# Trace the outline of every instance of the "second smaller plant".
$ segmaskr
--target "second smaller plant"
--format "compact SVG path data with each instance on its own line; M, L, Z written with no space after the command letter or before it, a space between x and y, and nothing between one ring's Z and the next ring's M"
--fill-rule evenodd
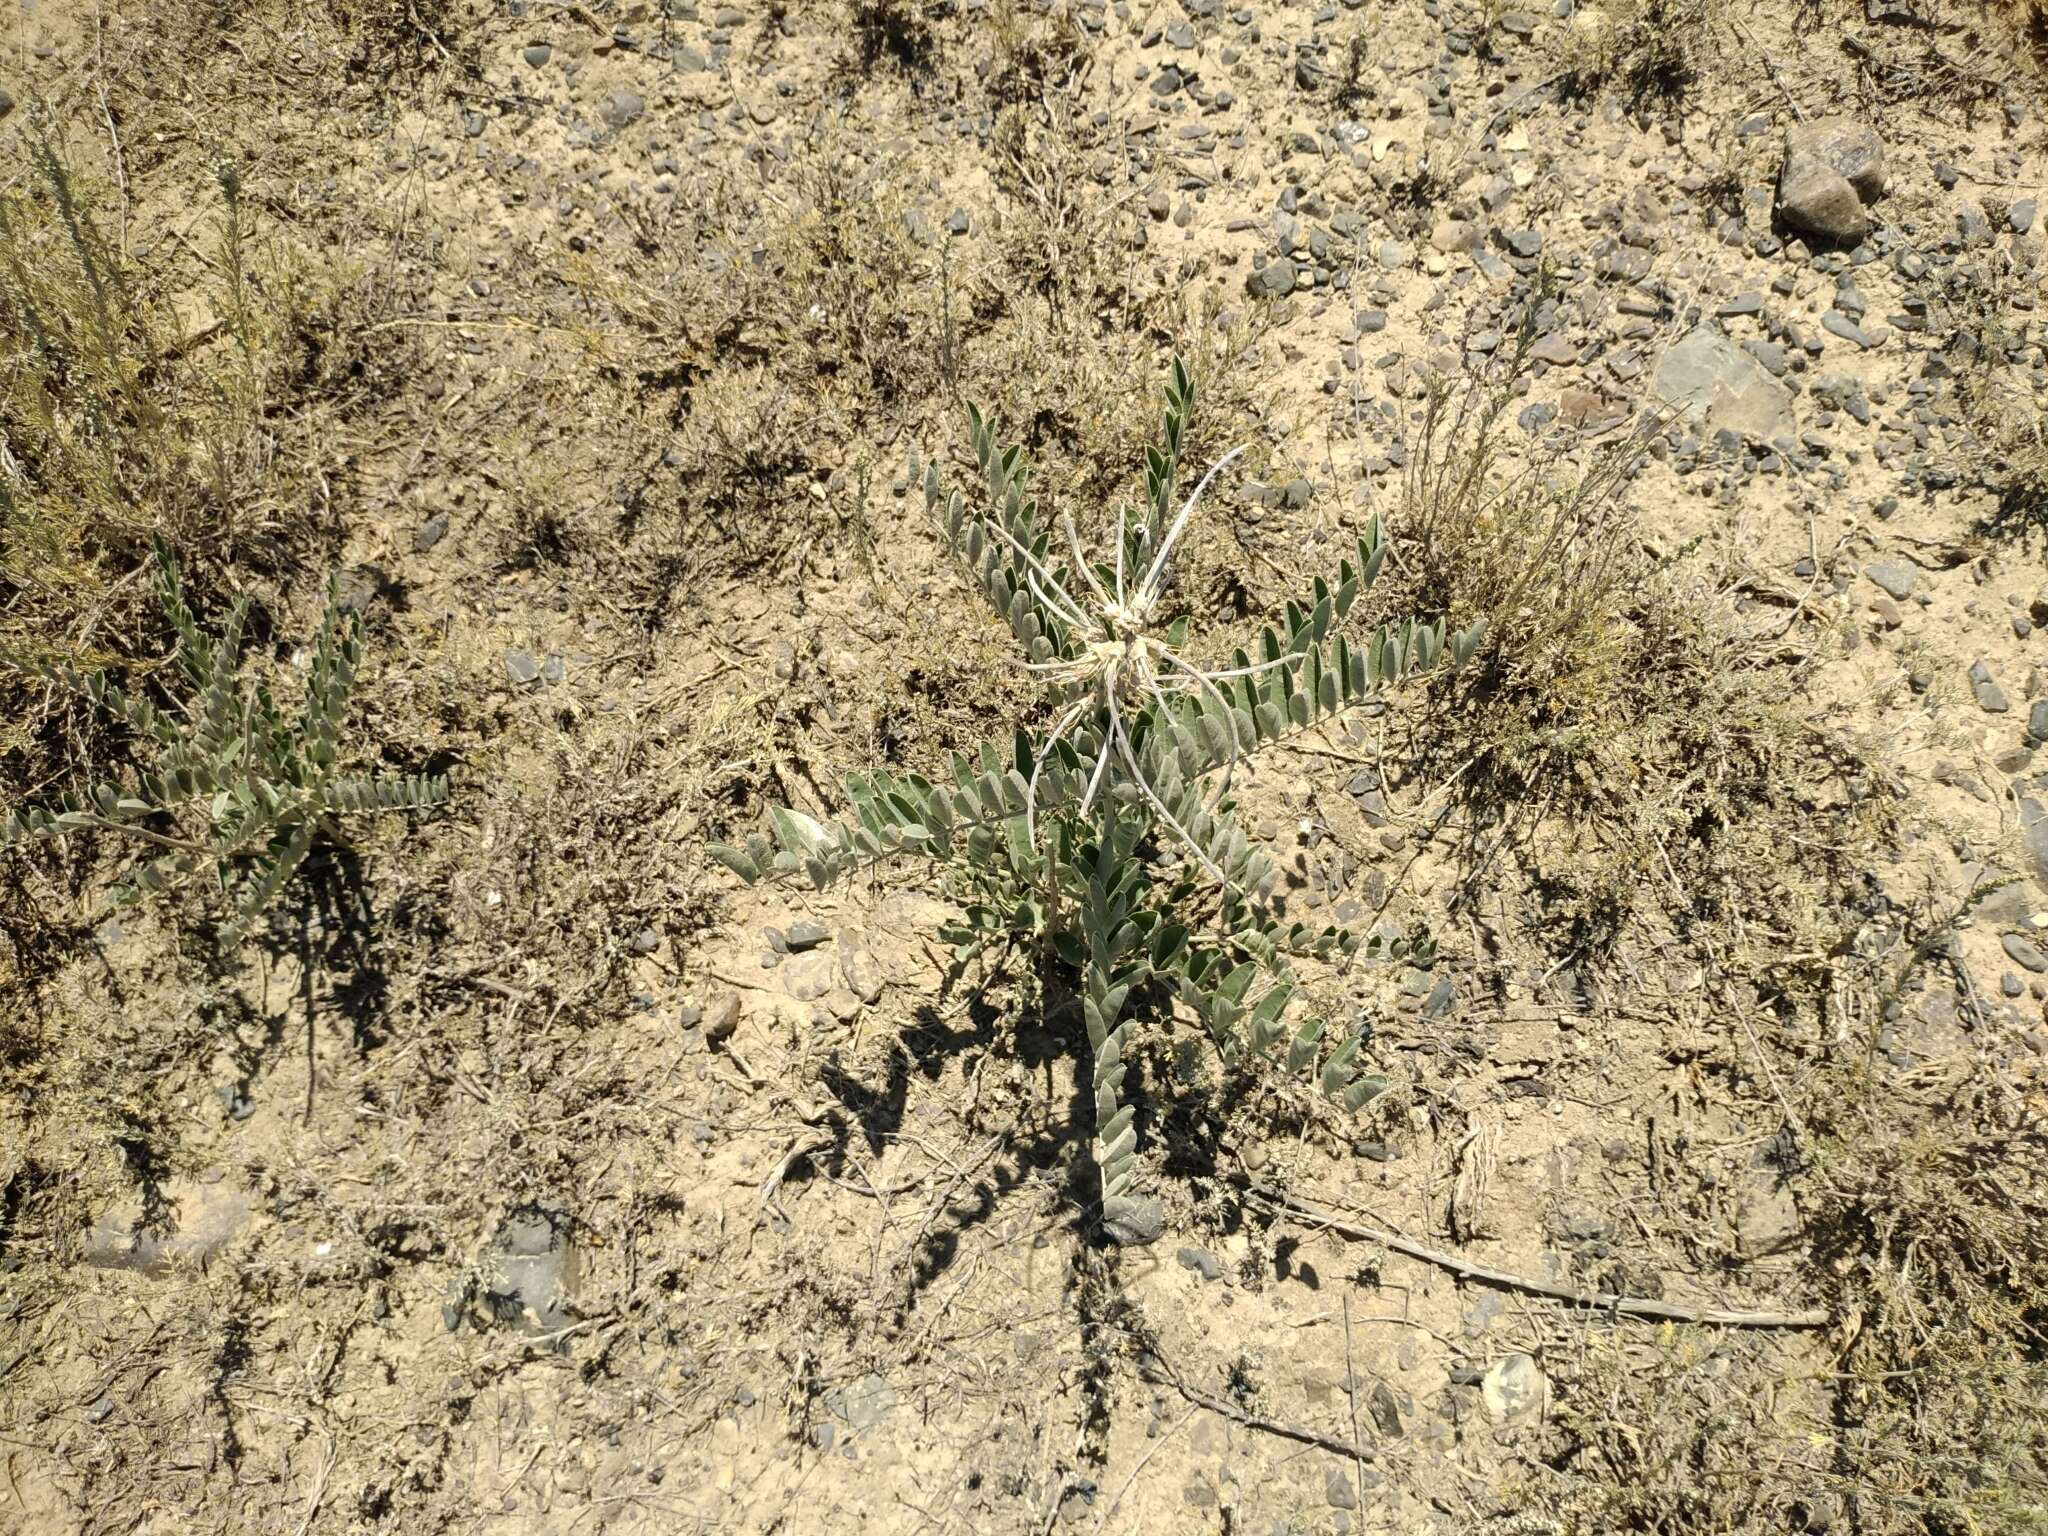
M156 851L126 868L116 885L113 906L196 879L228 897L234 910L223 936L233 944L274 899L322 837L335 835L335 817L354 813L422 810L448 798L446 775L368 776L341 773L340 732L362 653L359 619L343 610L333 586L311 651L303 705L293 714L281 709L267 686L241 678L241 643L249 602L237 599L216 635L202 631L186 600L177 563L167 545L156 542L159 597L178 639L174 659L190 693L168 711L119 688L103 674L15 659L17 666L82 693L125 723L154 753L154 762L126 783L107 781L64 795L54 807L22 807L0 823L0 849L92 831L129 838Z

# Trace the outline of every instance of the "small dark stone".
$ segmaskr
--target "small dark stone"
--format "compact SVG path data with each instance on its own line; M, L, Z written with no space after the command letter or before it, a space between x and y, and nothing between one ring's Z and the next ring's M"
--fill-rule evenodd
M423 554L431 552L446 535L449 530L450 515L444 511L433 514L424 521L415 532L414 547L416 553Z
M803 952L825 942L830 936L830 932L824 925L812 920L802 920L790 925L786 932L787 949L791 952Z
M2009 701L1983 661L1972 663L1969 673L1973 694L1980 708L1988 713L2006 713L2009 709Z
M540 665L537 659L525 650L516 649L505 652L504 666L507 679L516 687L527 687L537 682L540 675Z
M1215 1281L1222 1277L1222 1265L1214 1255L1203 1249L1182 1246L1177 1253L1177 1260L1183 1267L1199 1273L1205 1281Z
M1359 1505L1352 1471L1349 1467L1336 1466L1328 1469L1326 1476L1325 1496L1329 1506L1339 1510L1355 1510Z
M1368 1406L1373 1421L1382 1434L1389 1437L1398 1437L1403 1430L1400 1406L1390 1389L1383 1383L1377 1383L1370 1396Z
M522 57L527 64L534 68L540 68L548 63L552 54L551 44L543 43L534 43L524 48Z

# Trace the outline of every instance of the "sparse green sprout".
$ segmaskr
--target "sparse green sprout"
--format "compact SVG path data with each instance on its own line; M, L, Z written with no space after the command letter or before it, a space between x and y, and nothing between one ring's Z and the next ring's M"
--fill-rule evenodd
M240 678L242 628L249 608L245 598L234 603L217 634L203 632L186 602L175 558L161 540L156 544L160 600L177 636L175 660L190 693L170 712L122 691L103 674L11 658L24 669L77 690L123 721L155 754L154 764L127 785L107 782L64 795L56 808L22 807L0 823L0 850L83 831L119 834L161 851L130 865L117 882L111 904L117 907L194 877L228 896L234 912L223 934L233 944L272 901L339 815L375 811L418 811L447 799L446 776L353 776L340 773L339 734L361 655L360 620L342 610L333 586L311 651L303 707L292 717L279 708L268 688Z
M1269 901L1277 870L1234 820L1230 771L1265 745L1327 722L1416 670L1469 660L1482 634L1412 621L1352 637L1344 628L1383 563L1387 547L1375 517L1331 583L1320 578L1250 652L1210 665L1189 649L1186 619L1164 619L1171 556L1204 491L1236 454L1219 459L1175 512L1173 504L1195 387L1177 360L1167 391L1163 447L1146 455L1147 508L1137 517L1120 508L1108 558L1090 560L1070 518L1060 518L1060 546L1044 524L1021 447L1002 447L979 412L970 412L971 441L989 496L976 506L944 487L936 462L923 469L928 509L1023 650L1022 665L1048 684L1055 721L1041 734L1018 729L1009 748L953 757L951 785L880 771L847 779L854 819L826 824L784 807L770 811L771 831L710 852L747 881L805 875L816 888L897 855L918 855L941 866L964 910L951 937L964 955L995 945L1031 945L1075 971L1092 1062L1095 1139L1105 1231L1123 1241L1157 1231L1135 1181L1135 1106L1123 1097L1136 994L1153 983L1200 1019L1227 1066L1275 1056L1345 1107L1356 1110L1387 1085L1357 1072L1363 1025L1325 1049L1325 1020L1286 1017L1299 989L1289 957L1414 953L1404 941L1284 922Z

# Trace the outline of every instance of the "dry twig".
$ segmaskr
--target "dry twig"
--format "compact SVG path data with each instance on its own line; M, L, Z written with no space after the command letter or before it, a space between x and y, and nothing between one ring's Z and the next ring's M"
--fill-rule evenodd
M1752 1311L1699 1307L1601 1292L1582 1291L1479 1265L1400 1235L1350 1222L1345 1218L1304 1205L1268 1187L1255 1185L1250 1193L1272 1212L1306 1221L1350 1239L1377 1243L1403 1255L1444 1268L1465 1280L1545 1296L1611 1315L1735 1327L1776 1328L1816 1328L1828 1325L1831 1316L1822 1308L1794 1311Z

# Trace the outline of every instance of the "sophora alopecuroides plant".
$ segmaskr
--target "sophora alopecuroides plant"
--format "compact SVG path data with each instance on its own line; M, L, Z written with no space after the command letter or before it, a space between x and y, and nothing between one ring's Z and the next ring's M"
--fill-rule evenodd
M1028 944L1074 971L1091 1057L1094 1133L1105 1230L1119 1239L1149 1234L1155 1209L1135 1192L1135 1106L1124 1097L1136 992L1156 982L1198 1017L1227 1065L1274 1054L1353 1110L1386 1085L1357 1071L1363 1028L1330 1045L1323 1018L1288 1019L1299 988L1289 959L1399 949L1343 930L1285 922L1269 902L1278 871L1232 816L1231 771L1262 748L1360 704L1413 671L1470 658L1482 634L1411 620L1355 635L1346 629L1387 554L1379 521L1372 518L1332 582L1319 577L1250 651L1207 662L1189 647L1187 618L1166 618L1170 561L1204 491L1237 454L1224 455L1175 509L1195 384L1177 360L1167 389L1163 446L1147 449L1145 507L1119 508L1106 555L1090 558L1069 515L1053 523L1033 496L1021 446L1000 447L989 422L970 408L971 443L988 495L972 503L946 487L935 461L922 472L927 503L953 550L1014 634L1024 667L1046 684L1050 725L952 759L951 784L880 771L847 779L853 818L825 824L787 807L770 811L770 831L710 852L747 881L806 876L818 888L886 859L915 855L941 867L964 910L955 938L965 946Z
M420 810L447 799L446 776L359 776L340 772L339 737L362 652L359 619L343 610L333 585L308 660L304 704L288 716L267 687L241 678L241 645L248 600L233 603L217 635L202 631L186 600L176 560L161 541L156 546L159 597L177 638L175 661L189 694L166 710L97 674L17 658L17 664L85 695L125 723L155 760L127 783L105 782L65 795L54 808L24 807L0 821L0 849L87 831L123 836L156 851L130 864L117 880L109 905L120 906L185 879L200 878L230 898L233 912L223 932L232 943L264 909L339 816L362 812Z

